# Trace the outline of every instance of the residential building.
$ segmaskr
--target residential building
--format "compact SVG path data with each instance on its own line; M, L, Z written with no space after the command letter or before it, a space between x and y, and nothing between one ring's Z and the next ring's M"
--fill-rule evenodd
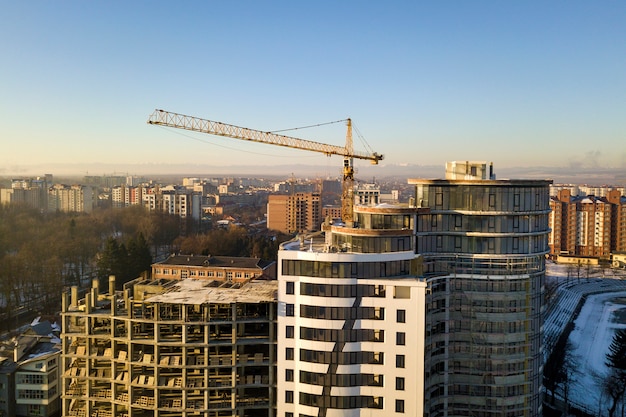
M23 179L11 179L11 188L4 189L0 189L0 204L9 205L18 205L39 210L47 210L47 180L48 176L42 177Z
M426 283L421 278L420 258L414 250L415 209L404 206L380 206L355 206L355 227L325 224L322 231L282 244L279 253L279 284L277 378L277 416L307 416L340 417L406 415L423 416L424 336Z
M576 215L576 204L571 204L571 191L568 189L558 190L557 196L551 198L550 202L551 212L549 220L549 226L551 230L549 237L549 245L551 255L576 255L576 241L577 236L576 229L577 220Z
M126 284L124 291L115 292L115 277L110 277L108 294L101 294L96 280L83 300L78 301L78 289L74 287L70 296L63 295L62 320L63 416L129 416L171 417L175 416L240 417L274 416L275 366L276 280L254 280L244 283L187 279L183 280L139 280Z
M5 417L39 416L48 417L59 415L60 407L60 347L57 337L59 333L49 322L45 321L29 326L26 331L12 340L9 346L3 346L2 353L12 355L0 357L0 416Z
M483 162L447 163L445 179L410 179L409 184L415 185L415 200L418 212L416 250L424 259L424 267L428 285L425 342L425 403L424 416L528 416L537 417L542 415L542 313L545 272L545 257L548 252L549 180L496 180L492 166Z
M145 187L141 186L120 185L111 188L111 195L112 207L116 208L132 206L133 205L142 205L143 199L143 195L146 189Z
M626 253L626 198L620 190L614 189L607 194L607 201L612 205L611 222L611 253Z
M549 225L552 230L549 237L550 254L557 259L563 256L570 256L591 257L601 259L609 259L612 253L626 252L626 199L622 195L619 189L614 189L607 192L605 198L592 195L572 196L570 189L563 189L550 199L550 206L552 210Z
M48 209L51 211L74 212L82 212L89 213L93 211L94 205L94 195L93 190L90 186L74 185L69 186L62 184L54 184L48 191Z
M38 342L34 348L30 349L29 356L20 360L15 373L15 412L17 416L53 416L59 414L59 399L61 394L59 386L59 366L60 350L54 347L54 343L46 343Z
M268 196L267 211L267 228L285 233L306 232L319 230L322 222L322 213L321 194L309 192L297 192L290 194L272 194Z
M267 279L276 279L276 262L263 260L259 258L243 257L187 255L172 255L167 259L152 265L152 279L184 279L188 278L209 280L226 281L240 283L258 278Z
M324 205L322 208L322 215L323 219L337 220L341 221L342 207L338 205Z
M17 368L17 364L12 359L12 358L0 356L0 417L10 417L16 415L15 408L15 372Z
M354 205L376 205L380 203L380 189L379 185L366 183L367 184L360 184L355 188L353 196L354 196Z

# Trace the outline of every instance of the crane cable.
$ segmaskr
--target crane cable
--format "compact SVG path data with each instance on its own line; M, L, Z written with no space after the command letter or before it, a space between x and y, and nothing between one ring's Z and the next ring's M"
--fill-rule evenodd
M274 134L282 132L292 131L310 128L328 125L337 123L346 122L349 120L347 119L341 119L343 120L332 121L330 122L320 123L312 125L293 128L270 131L266 132ZM352 122L352 128L356 133L362 144L371 155L375 153L372 148L361 133L356 126Z
M266 132L269 133L275 134L276 133L290 131L304 129L316 127L333 124L343 122L345 122L349 119L344 119L340 120L322 123L306 126L293 128L277 130Z

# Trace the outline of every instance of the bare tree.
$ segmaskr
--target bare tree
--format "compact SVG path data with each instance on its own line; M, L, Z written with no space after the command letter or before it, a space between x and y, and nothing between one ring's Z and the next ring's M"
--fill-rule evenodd
M617 406L623 397L626 389L626 329L618 329L614 335L611 343L609 347L609 351L606 355L606 364L609 369L609 373L603 384L603 390L611 399L612 403L608 410L609 417L613 417Z

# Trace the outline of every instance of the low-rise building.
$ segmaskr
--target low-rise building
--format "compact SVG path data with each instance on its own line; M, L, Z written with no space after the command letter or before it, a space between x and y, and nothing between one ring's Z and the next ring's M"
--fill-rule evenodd
M49 417L58 415L60 409L59 366L61 349L55 331L49 322L43 322L31 326L22 334L11 341L11 356L0 357L0 417L11 416L38 416Z
M167 259L152 265L152 279L181 279L192 278L234 282L239 283L259 278L270 279L276 279L276 262L263 260L259 258L245 257L182 255L172 255Z

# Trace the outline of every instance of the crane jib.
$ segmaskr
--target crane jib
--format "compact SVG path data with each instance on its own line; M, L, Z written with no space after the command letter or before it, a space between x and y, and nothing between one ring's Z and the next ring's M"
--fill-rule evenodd
M339 155L344 157L342 189L342 198L341 217L345 224L353 224L353 203L354 175L353 158L368 160L373 164L378 164L378 161L383 160L383 156L376 153L368 154L353 151L352 140L352 130L351 119L347 120L346 146L342 147L318 142L295 138L270 132L261 131L179 114L156 109L148 120L149 124L165 126L238 139L322 153L328 156L333 155Z
M382 155L376 153L370 154L351 151L348 150L352 147L350 142L344 147L291 137L228 124L170 112L162 110L156 110L149 118L148 123L152 124L178 128L237 139L269 144L286 147L322 153L328 156L335 155L366 160L370 160L374 164L383 159Z

